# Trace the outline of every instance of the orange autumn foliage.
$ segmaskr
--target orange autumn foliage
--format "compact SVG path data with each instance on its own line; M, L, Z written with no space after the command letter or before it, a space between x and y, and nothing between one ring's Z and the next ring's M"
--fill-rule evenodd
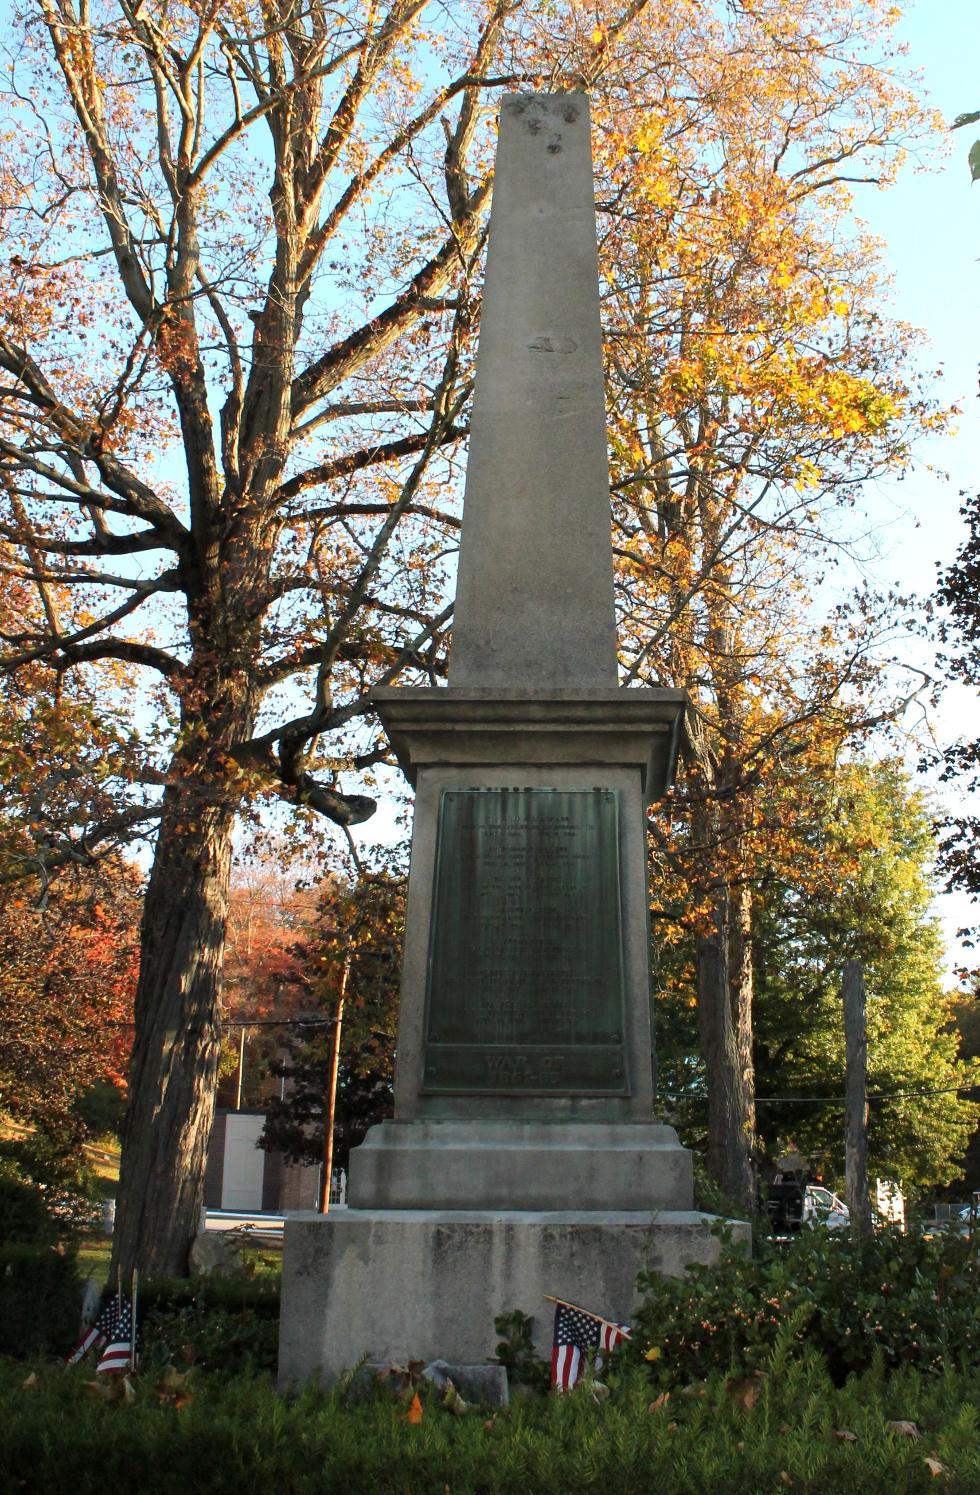
M65 875L49 893L45 908L39 909L24 888L7 901L0 916L0 1106L13 1118L54 1134L80 1130L74 1102L87 1090L101 1082L125 1088L132 1034L133 998L137 976L140 879L134 870L121 863Z

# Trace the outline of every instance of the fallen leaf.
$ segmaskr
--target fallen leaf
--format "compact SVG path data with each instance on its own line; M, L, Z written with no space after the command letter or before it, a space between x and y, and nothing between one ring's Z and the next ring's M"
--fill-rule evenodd
M657 1346L652 1346L647 1351L644 1357L647 1362L655 1362L661 1358L662 1354L661 1348Z
M652 1413L662 1410L667 1404L670 1398L670 1393L667 1390L656 1397L649 1405L648 1411Z
M123 1393L119 1378L114 1375L104 1375L95 1380L87 1381L84 1384L89 1391L103 1401L110 1403L119 1400Z
M668 1423L666 1430L669 1433L673 1433L677 1431L678 1426L677 1422L673 1422Z
M490 1432L494 1426L498 1416L496 1412L483 1422L483 1430L486 1432Z
M759 1399L765 1377L762 1372L754 1372L749 1375L728 1378L725 1385L726 1392L732 1401L747 1411L751 1410Z
M40 1380L36 1372L32 1372L22 1383L22 1389L36 1389L40 1384Z
M917 1440L921 1435L919 1430L914 1422L906 1420L894 1420L886 1423L886 1430L890 1431L897 1434L910 1437Z
M792 1486L793 1482L790 1476L786 1470L782 1470L779 1477L782 1484L788 1486Z
M924 1462L933 1477L938 1477L948 1472L943 1464L939 1461L930 1457L925 1457Z
M171 1405L178 1410L190 1403L193 1399L189 1384L192 1374L190 1370L182 1372L169 1365L162 1379L155 1388L158 1400L161 1405Z
M405 1419L411 1424L419 1424L423 1420L424 1414L421 1400L418 1392L415 1392L408 1410L405 1414Z
M842 1429L834 1429L832 1432L832 1437L840 1441L847 1442L854 1442L858 1441L857 1436L852 1432Z

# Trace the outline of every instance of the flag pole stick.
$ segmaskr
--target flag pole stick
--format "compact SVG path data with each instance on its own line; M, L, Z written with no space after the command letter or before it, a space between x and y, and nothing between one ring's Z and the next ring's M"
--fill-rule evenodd
M565 1306L583 1314L601 1324L612 1325L613 1321L568 1301L548 1294L542 1294L545 1300L560 1306Z
M544 1299L554 1304L571 1308L583 1314L587 1317L595 1319L600 1322L608 1322L602 1316L568 1301L548 1294L543 1294Z
M130 1369L135 1372L136 1366L136 1350L138 1286L138 1268L134 1265L132 1278L131 1301L131 1331L130 1354Z

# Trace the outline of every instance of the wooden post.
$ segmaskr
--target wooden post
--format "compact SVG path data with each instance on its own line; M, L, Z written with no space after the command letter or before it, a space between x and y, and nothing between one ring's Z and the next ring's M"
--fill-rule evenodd
M351 958L349 952L345 958L341 974L334 1023L331 1067L326 1098L323 1138L323 1174L321 1182L321 1198L320 1213L328 1214L329 1209L334 1139L334 1125L342 1027L346 991L350 968Z
M872 1224L867 1175L867 1043L866 996L862 964L855 960L847 960L843 974L843 996L846 1066L845 1099L845 1157L846 1197L852 1230L858 1235L867 1236L871 1234Z

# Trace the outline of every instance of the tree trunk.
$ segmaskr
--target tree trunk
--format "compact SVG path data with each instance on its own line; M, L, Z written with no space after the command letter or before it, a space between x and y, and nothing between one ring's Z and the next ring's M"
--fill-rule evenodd
M697 940L696 954L700 1032L707 1073L708 1101L707 1171L734 1207L749 1212L753 1205L748 1098L732 1014L729 967L728 894L720 892L715 903L715 930Z
M862 964L855 960L847 960L844 965L843 980L843 996L846 1058L845 1110L845 1189L852 1230L858 1235L869 1236L872 1231L867 1169L867 1044L866 997Z
M752 894L749 886L743 886L728 897L728 983L737 1064L746 1120L745 1140L752 1183L752 1198L755 1186L755 1148L756 1130L753 1025L754 969L752 942Z
M147 889L142 926L141 963L135 1005L135 1035L130 1074L130 1101L124 1129L112 1266L128 1281L134 1264L146 1276L186 1275L189 1248L199 1227L206 1153L212 1124L220 1042L220 1001L235 809L228 801L202 803L202 795L171 787L166 790L156 855Z

